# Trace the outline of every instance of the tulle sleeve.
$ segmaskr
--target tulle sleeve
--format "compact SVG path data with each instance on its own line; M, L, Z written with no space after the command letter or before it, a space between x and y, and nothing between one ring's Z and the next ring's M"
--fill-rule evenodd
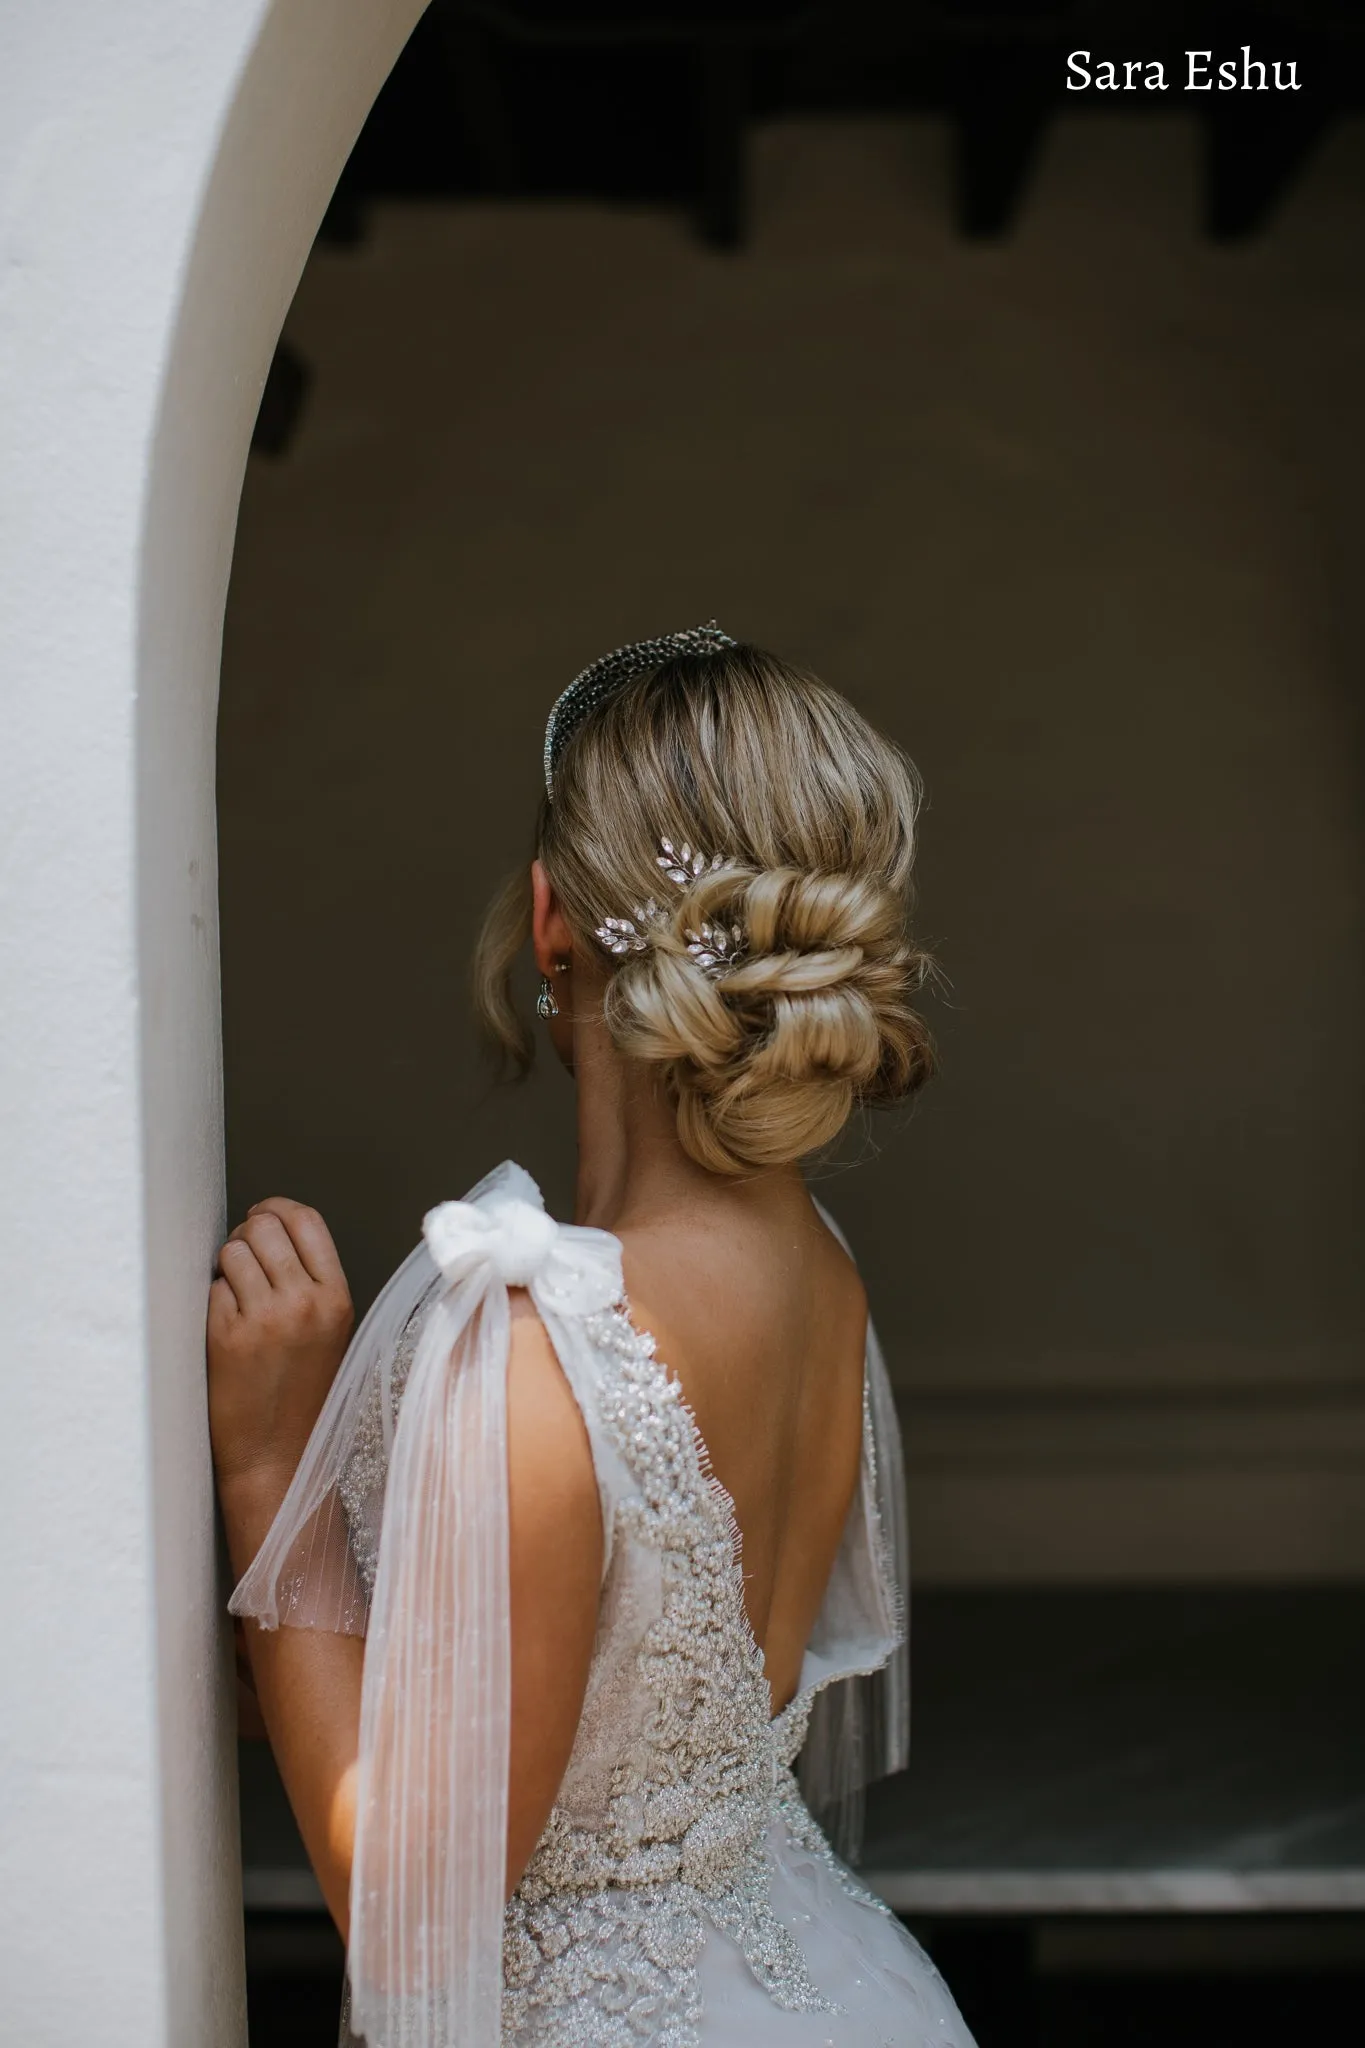
M875 1328L869 1323L865 1356L863 1442L860 1476L841 1547L810 1643L802 1682L815 1692L798 1771L803 1793L842 1855L855 1862L861 1848L865 1785L907 1766L909 1754L908 1559L907 1503L901 1436L892 1388ZM821 1215L847 1251L847 1238L822 1207Z
M356 1634L366 1633L378 1557L380 1521L399 1403L423 1309L433 1300L440 1276L424 1244L420 1244L389 1280L357 1330L267 1540L231 1598L230 1610L271 1629L282 1624Z
M443 1204L426 1218L423 1242L388 1283L358 1331L266 1542L232 1597L231 1610L269 1628L284 1624L365 1634L348 1962L352 2030L376 2048L497 2048L500 2035L510 1707L510 1602L508 1578L507 1372L510 1335L509 1287L527 1287L543 1315L593 1312L621 1293L619 1245L601 1233L554 1225L529 1177L509 1163L462 1201Z

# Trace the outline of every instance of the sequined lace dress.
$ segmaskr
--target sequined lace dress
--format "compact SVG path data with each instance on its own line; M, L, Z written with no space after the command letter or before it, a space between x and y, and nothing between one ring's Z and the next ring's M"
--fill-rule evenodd
M502 2038L505 2048L897 2048L971 2048L971 2039L942 1980L922 1950L835 1856L804 1803L792 1770L821 1692L887 1662L900 1624L875 1510L876 1434L871 1400L865 1398L863 1475L794 1701L773 1721L761 1655L746 1619L734 1518L682 1395L622 1302L581 1319L582 1341L558 1348L592 1443L607 1545L597 1637L577 1739L549 1822L504 1916ZM377 1390L340 1487L356 1564L368 1584L375 1572L386 1438ZM399 1399L423 1312L420 1306L396 1353L388 1392ZM867 1375L882 1371L871 1340Z

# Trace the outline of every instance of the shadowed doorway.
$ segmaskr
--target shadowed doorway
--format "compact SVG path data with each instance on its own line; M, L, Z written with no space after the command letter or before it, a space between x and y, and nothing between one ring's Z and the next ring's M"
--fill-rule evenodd
M1266 1688L1264 1608L1327 1655L1316 1694L1355 1697L1324 1645L1350 1632L1365 1562L1359 1287L1361 1052L1358 723L1344 655L1358 624L1346 577L1361 423L1349 379L1365 316L1357 269L1361 131L1339 129L1256 240L1229 251L1198 231L1196 130L1176 120L1059 122L1044 142L1013 236L982 245L957 232L946 121L792 112L751 128L744 246L721 252L661 196L362 194L352 239L320 242L285 331L299 365L291 430L253 465L244 500L225 645L220 791L229 1163L233 1211L270 1190L314 1201L332 1221L361 1302L412 1242L422 1210L513 1153L563 1214L570 1195L571 1096L548 1066L518 1094L491 1092L468 1021L467 961L485 900L528 847L545 710L568 677L617 642L710 616L823 672L909 748L927 777L920 916L953 985L934 1017L945 1073L912 1121L877 1126L855 1171L825 1170L823 1192L859 1248L903 1407L916 1559L918 1743L894 1837L906 1913L1000 1921L1038 1963L1071 1895L1013 1910L1007 1883L1036 1869L1075 1749L1052 1759L1040 1832L968 1841L962 1779L928 1838L933 1753L973 1705L976 1750L1011 1751L983 1829L1040 1750L1008 1703L1045 1728L1077 1686L1104 1784L1067 1825L1111 1811L1108 1850L1160 1786L1210 1784L1210 1687ZM1189 1738L1151 1756L1102 1688L1106 1670L1131 1700L1152 1672L1171 1681L1152 1703ZM1194 1863L1222 1854L1238 1827L1294 1822L1211 1800ZM1313 1794L1335 1811L1353 1769L1346 1748L1304 1725L1328 1774ZM1013 1660L994 1720L982 1647ZM1125 1853L1149 1881L1158 1848L1133 1836ZM1119 1941L1095 1973L1138 1968Z

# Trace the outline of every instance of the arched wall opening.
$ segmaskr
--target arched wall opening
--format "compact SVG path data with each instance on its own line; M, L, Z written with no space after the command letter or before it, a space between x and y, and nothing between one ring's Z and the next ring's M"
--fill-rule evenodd
M527 846L544 707L576 667L620 640L712 614L828 674L909 747L927 775L921 914L956 987L935 1016L946 1072L908 1128L882 1126L872 1160L822 1187L863 1257L902 1403L910 1465L917 1734L905 1806L929 1818L915 1846L999 1839L970 1754L1002 1757L995 1660L1069 1675L1078 1642L1115 1676L1109 1699L1063 1702L1106 1750L1117 1693L1195 1748L1204 1737L1180 1660L1191 1639L1213 1641L1208 1699L1236 1664L1199 1602L1314 1655L1365 1577L1355 1336L1360 975L1340 936L1358 915L1359 804L1347 670L1321 626L1359 617L1333 552L1349 528L1352 460L1329 436L1362 303L1348 264L1358 130L1256 249L1231 257L1188 231L1196 136L1188 123L1060 125L1014 241L989 251L962 246L945 221L942 132L892 121L775 125L754 134L750 242L719 258L668 212L553 200L376 203L355 246L319 246L284 327L313 379L289 449L249 467L226 624L220 753L228 1163L235 1211L273 1187L317 1203L333 1222L361 1301L411 1242L421 1210L512 1152L561 1205L569 1194L570 1093L549 1065L526 1094L489 1093L470 1027L466 965L483 902ZM259 1747L246 1757L250 1906L317 1905ZM1279 1023L1264 1021L1265 931L1292 929L1309 1068L1286 1069ZM1021 1909L1007 1872L972 1872L954 1894L928 1856L898 1902L932 1914L976 1892ZM1065 1719L1037 1692L1010 1713L1025 1785ZM1218 1802L1163 1755L1151 1800L1211 1817ZM939 1690L955 1614L983 1615L980 1661L960 1653L952 1699ZM1120 1797L1084 1843L1098 1862L1124 1834ZM935 1745L952 1709L969 1731L949 1759ZM1152 1749L1128 1722L1132 1776Z
M222 2048L243 2040L240 1892L227 1662L203 1398L203 1300L223 1213L213 741L223 604L247 445L272 348L314 233L359 126L418 15L418 0L239 0L229 7L143 0L117 11L21 6L5 22L3 154L10 308L4 438L9 583L0 618L14 711L0 774L9 871L0 931L8 991L3 1031L6 1180L2 1261L14 1401L2 1453L7 1556L6 1821L0 1835L7 2025L20 2038Z

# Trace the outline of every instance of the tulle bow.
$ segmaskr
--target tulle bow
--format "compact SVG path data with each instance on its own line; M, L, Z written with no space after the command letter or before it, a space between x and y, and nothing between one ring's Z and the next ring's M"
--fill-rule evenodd
M558 1235L557 1226L544 1210L514 1196L481 1204L460 1200L450 1200L427 1212L422 1231L428 1248L447 1281L456 1283L481 1260L487 1260L495 1277L508 1287L529 1285L543 1269L554 1250Z
M509 1160L496 1170L465 1200L444 1202L426 1214L422 1233L431 1256L447 1281L455 1286L486 1264L492 1278L508 1288L527 1287L542 1306L561 1313L588 1314L619 1299L623 1289L620 1246L616 1238L600 1230L557 1223L546 1213L540 1191L529 1175Z

